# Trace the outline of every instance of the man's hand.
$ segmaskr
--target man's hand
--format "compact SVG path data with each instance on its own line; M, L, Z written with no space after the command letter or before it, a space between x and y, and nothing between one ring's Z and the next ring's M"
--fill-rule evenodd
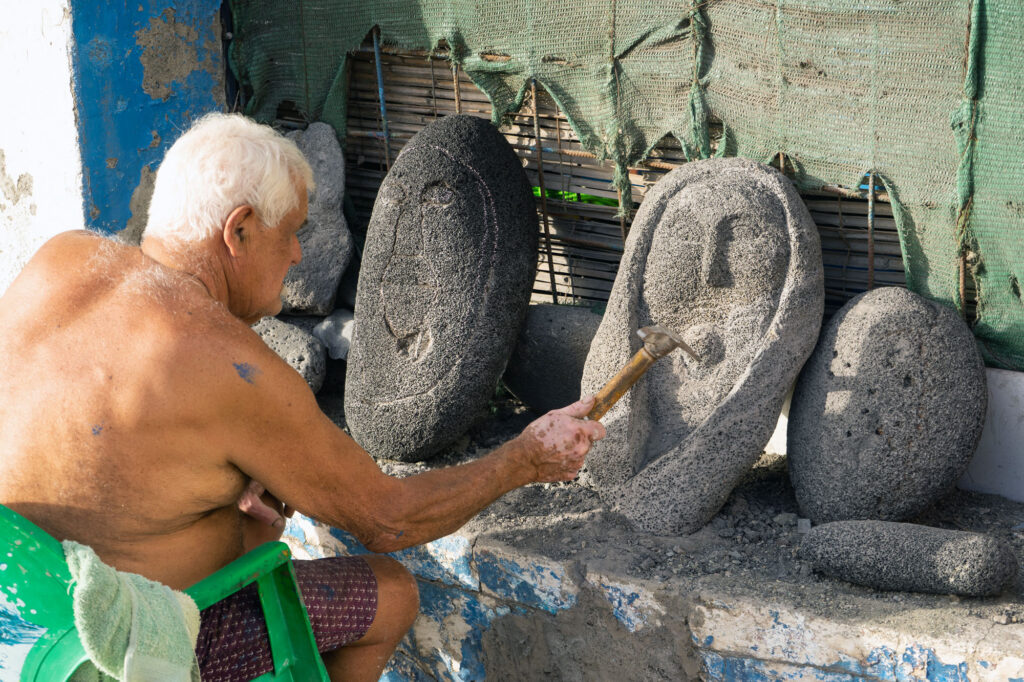
M251 480L237 503L238 508L249 517L243 531L243 544L246 551L266 542L275 541L279 539L285 527L285 516L291 516L294 510L287 508L264 488L258 481Z
M600 422L583 420L594 404L594 396L589 396L564 408L552 411L531 423L519 437L530 456L530 461L536 471L534 481L539 482L569 481L576 477L593 443L605 437L605 428Z

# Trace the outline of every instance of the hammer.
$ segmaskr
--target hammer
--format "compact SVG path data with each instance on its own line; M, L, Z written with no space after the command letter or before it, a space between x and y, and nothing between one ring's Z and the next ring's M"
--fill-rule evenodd
M586 417L591 420L599 420L647 370L656 360L668 354L676 348L681 348L696 360L700 360L699 356L675 333L661 326L655 325L641 328L636 332L644 344L625 366L609 381L601 389L596 395L594 405Z

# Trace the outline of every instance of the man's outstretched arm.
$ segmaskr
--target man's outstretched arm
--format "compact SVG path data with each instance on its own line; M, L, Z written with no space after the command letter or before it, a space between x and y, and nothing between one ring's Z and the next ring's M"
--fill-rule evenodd
M393 515L389 515L389 523L379 526L370 550L388 552L428 541L455 531L484 508L509 491L530 483L572 480L578 473L593 442L604 437L605 431L601 423L582 420L594 402L592 396L562 409L550 412L532 423L518 436L484 457L462 465L430 471L399 480Z
M385 475L371 457L321 412L303 379L269 351L254 360L266 368L254 384L239 385L233 413L240 422L241 442L231 443L232 463L288 506L316 519L351 532L371 551L388 552L419 544L453 532L503 494L527 483L570 480L576 476L593 441L605 437L602 424L581 419L593 403L585 400L547 414L530 424L520 435L477 461L399 479Z

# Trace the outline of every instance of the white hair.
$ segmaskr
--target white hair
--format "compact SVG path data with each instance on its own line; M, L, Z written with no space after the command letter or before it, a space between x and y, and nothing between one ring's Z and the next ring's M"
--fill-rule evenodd
M231 210L243 205L253 206L258 218L267 226L276 227L287 213L300 204L295 188L296 179L304 180L308 192L314 188L313 171L296 144L265 125L259 124L239 114L210 113L202 117L170 147L158 169L148 213L148 220L144 235L185 242L200 241L220 231Z

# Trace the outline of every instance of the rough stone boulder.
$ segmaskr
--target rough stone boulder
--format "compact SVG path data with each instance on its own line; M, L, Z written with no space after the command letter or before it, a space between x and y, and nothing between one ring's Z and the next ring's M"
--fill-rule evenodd
M488 121L468 116L448 116L427 126L409 141L384 180L374 206L362 258L355 308L355 327L349 353L345 390L345 413L352 436L374 456L411 462L430 457L461 436L486 407L505 367L528 304L536 263L537 225L533 194L518 158L500 133Z
M802 558L811 563L814 569L828 576L882 590L951 594L975 597L997 595L1010 584L1018 570L1015 556L1010 547L994 538L980 533L941 529L913 524L881 521L839 521L815 527L805 536L799 551Z
M586 480L628 517L648 531L665 534L695 532L722 506L734 486L757 460L774 429L786 393L813 348L823 312L823 274L818 234L807 209L787 179L767 166L743 159L717 159L690 163L669 173L649 192L635 218L606 311L585 366L582 393L596 392L641 346L636 329L654 323L676 330L702 358L695 362L679 350L660 360L603 419L609 434L589 455Z
M312 333L312 328L320 320L316 318L307 318L287 317L283 318L265 317L256 324L252 328L271 349L301 375L314 393L318 392L323 384L326 373L326 348Z
M787 446L790 476L803 514L818 523L850 519L906 520L916 515L954 485L965 470L980 438L986 410L987 396L984 367L970 330L953 309L928 301L906 289L890 287L866 292L848 302L828 323L796 386L789 416Z
M590 346L602 317L585 307L547 304L530 305L526 317L504 376L505 385L523 402L538 411L545 412L563 407L579 399L583 369Z
M299 146L313 170L316 187L309 195L308 224L298 236L303 254L302 262L290 269L286 277L282 294L283 312L316 315L326 315L332 312L342 274L353 255L354 245L343 212L343 201L345 185L345 161L333 128L326 123L311 123L305 131L294 131L286 135Z

